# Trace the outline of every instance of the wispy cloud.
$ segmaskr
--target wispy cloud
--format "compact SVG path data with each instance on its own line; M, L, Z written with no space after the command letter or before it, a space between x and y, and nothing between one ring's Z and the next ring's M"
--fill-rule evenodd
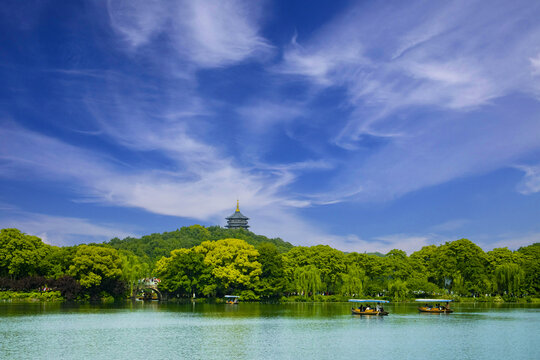
M429 230L430 230L434 232L445 232L454 231L462 228L471 221L464 219L453 219L455 220L451 220L443 222L443 223L432 226Z
M364 108L366 104L378 107L385 115L374 118L367 113L351 118L349 126L337 138L338 144L356 140L362 133L377 130L374 121L386 120L391 113L408 106L435 106L454 109L465 109L486 104L491 100L509 93L526 89L531 80L527 70L527 61L538 52L537 36L540 32L540 27L521 27L515 18L528 18L532 15L526 6L503 4L495 9L486 9L481 2L459 1L443 6L436 6L420 2L384 6L374 9L364 4L354 6L317 33L314 38L306 40L306 45L300 46L296 42L285 52L283 62L279 68L284 73L302 75L320 85L346 87L352 105ZM504 11L513 16L503 16Z
M468 225L457 220L427 229L425 234L400 234L367 239L364 234L332 235L323 222L302 217L308 207L343 202L384 201L456 179L529 163L540 148L540 81L540 23L540 3L497 1L489 6L480 1L425 2L355 2L311 33L298 33L284 45L268 2L230 1L110 1L95 4L100 9L80 16L86 21L72 38L96 58L70 63L63 69L49 69L46 62L36 61L36 82L26 80L28 69L12 66L19 71L10 83L22 91L1 111L21 126L3 122L0 131L0 177L64 184L76 200L140 208L150 212L221 223L237 197L253 219L253 229L303 244L328 243L345 250L385 252L395 247L410 250L441 238L433 233L447 233ZM526 174L518 189L523 195L539 192L537 165L519 167ZM59 64L65 64L64 59L40 46L34 47ZM54 92L44 100L30 99L42 87ZM32 27L41 17L32 15ZM97 32L85 32L96 24ZM61 38L48 34L50 42Z
M521 247L528 246L532 244L540 242L540 233L536 232L528 232L524 233L510 233L493 236L487 236L479 237L476 242L480 246L486 251L489 251L495 248L503 247L507 247L511 250L516 250Z
M540 54L539 54L535 57L533 57L529 59L532 67L532 73L536 75L540 74Z
M293 121L306 115L306 110L304 105L302 104L279 101L271 101L259 100L259 101L242 106L241 106L236 110L244 120L249 131L253 133L263 133L267 132L271 129L276 128L276 125L287 123Z
M343 194L361 194L356 198L387 199L429 186L511 165L512 161L539 148L538 104L534 100L536 85L531 73L531 64L535 70L539 46L540 26L531 20L540 12L540 7L501 2L495 7L486 8L484 2L458 1L441 6L424 2L378 6L361 3L350 7L310 38L302 39L300 34L286 51L278 72L303 78L315 88L333 88L344 89L350 112L347 123L336 131L333 141L353 154L339 176ZM507 96L525 96L528 102L518 115L508 111ZM384 144L371 152L359 151L366 140L378 139Z
M540 165L534 166L527 166L523 165L516 167L521 170L525 173L523 180L518 184L518 191L523 194L527 195L535 193L540 192Z
M219 67L242 61L248 58L255 58L266 55L271 49L269 43L259 34L260 8L261 3L244 2L235 0L215 1L181 1L164 3L159 1L133 1L125 2L110 0L107 5L112 26L127 42L132 48L136 49L149 45L154 41L158 41L158 37L164 37L168 40L165 46L169 46L176 52L177 60L183 62L187 59L197 67Z
M228 209L237 197L241 197L243 204L254 209L270 206L275 203L283 203L293 207L304 206L306 203L294 198L289 198L280 193L281 187L294 180L293 169L283 168L279 171L268 169L253 169L234 166L231 159L219 157L212 147L205 145L195 146L189 143L186 149L174 149L184 152L178 163L179 168L168 172L155 168L137 169L118 162L111 158L69 145L52 138L34 133L18 127L10 128L4 127L0 131L4 146L0 149L0 158L5 161L2 164L2 176L10 178L20 176L21 173L31 173L44 179L75 182L83 197L89 201L105 202L121 206L139 207L155 213L201 219L207 219L216 214L221 214ZM172 159L177 152L172 152L168 154Z
M10 209L9 214L0 214L0 228L16 228L27 234L38 236L46 243L51 245L62 246L93 242L100 242L107 241L115 237L123 238L129 236L136 236L135 232L131 232L127 230L134 227L126 224L98 223L94 220L72 217L58 216L27 212L16 209Z

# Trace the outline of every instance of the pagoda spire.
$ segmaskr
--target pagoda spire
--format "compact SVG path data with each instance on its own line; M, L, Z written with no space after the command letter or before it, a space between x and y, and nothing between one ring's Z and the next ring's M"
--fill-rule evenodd
M237 198L237 205L235 213L236 212L240 212L239 207L239 201Z

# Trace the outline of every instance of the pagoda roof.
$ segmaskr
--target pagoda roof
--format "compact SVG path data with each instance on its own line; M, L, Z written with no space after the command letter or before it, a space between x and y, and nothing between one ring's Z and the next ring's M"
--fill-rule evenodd
M239 211L235 211L233 214L226 218L227 220L232 219L237 219L248 220L249 218L244 215Z

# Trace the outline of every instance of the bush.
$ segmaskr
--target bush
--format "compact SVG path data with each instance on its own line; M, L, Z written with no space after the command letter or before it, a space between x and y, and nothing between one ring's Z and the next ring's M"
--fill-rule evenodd
M56 291L42 292L24 292L4 291L0 291L0 300L7 301L49 301L47 302L54 301L63 301L63 297L62 297L60 292Z
M240 300L245 301L258 301L260 297L250 290L245 290L241 292L240 296Z

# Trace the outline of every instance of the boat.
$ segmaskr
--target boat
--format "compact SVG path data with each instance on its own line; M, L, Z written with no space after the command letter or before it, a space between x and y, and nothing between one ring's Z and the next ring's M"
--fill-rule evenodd
M234 305L238 304L238 300L239 296L231 295L225 295L226 301L227 304L231 304Z
M419 311L425 313L442 314L446 314L453 313L454 310L450 308L449 303L454 300L448 299L416 299L416 303L417 302L425 303L425 305L418 308ZM437 303L433 306L431 306L430 303ZM445 305L441 305L441 303L446 303Z
M379 306L378 304L383 303L390 303L386 300L362 299L350 299L349 302L362 303L366 304L366 306L360 305L362 306L355 308L354 306L351 310L353 315L359 315L380 316L386 316L390 313L384 310L383 306ZM372 303L377 304L374 309L370 305Z

